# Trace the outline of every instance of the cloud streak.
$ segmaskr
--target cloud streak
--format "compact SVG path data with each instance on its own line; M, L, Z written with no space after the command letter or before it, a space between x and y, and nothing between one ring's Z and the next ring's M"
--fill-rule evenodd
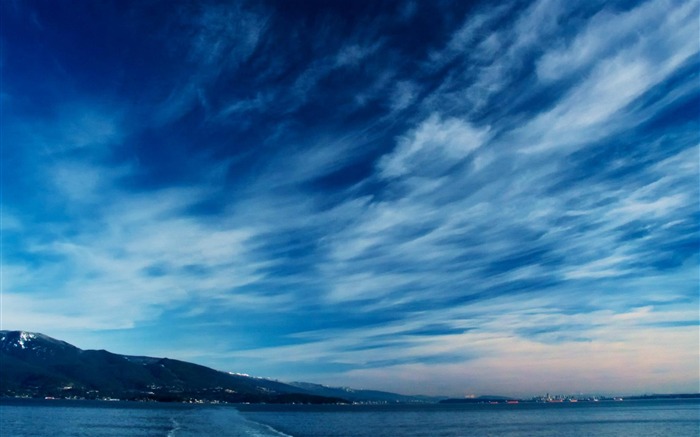
M384 3L361 4L341 13L332 5L288 10L283 5L176 5L139 47L127 44L153 23L144 7L130 4L122 16L98 10L99 39L118 55L95 58L83 28L50 9L27 4L12 12L4 33L9 59L21 52L44 71L49 84L65 83L65 73L45 64L45 49L74 77L99 77L100 93L74 79L56 95L26 86L18 64L8 63L3 100L3 328L42 331L85 346L190 359L222 369L278 377L410 392L527 394L542 391L692 391L697 384L698 304L697 290L699 182L697 5L692 2L653 0L630 6L540 0L529 5L443 7L419 2L409 12ZM79 12L71 20L89 20ZM116 25L131 19L129 29Z

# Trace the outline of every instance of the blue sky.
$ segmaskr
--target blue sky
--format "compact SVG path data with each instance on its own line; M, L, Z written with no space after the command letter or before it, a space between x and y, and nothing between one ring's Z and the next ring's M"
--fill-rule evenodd
M699 134L700 72L698 2L676 0L484 2L453 1L88 2L7 0L1 3L2 139L2 328L43 332L83 347L185 359L221 369L277 378L426 394L642 393L699 391Z

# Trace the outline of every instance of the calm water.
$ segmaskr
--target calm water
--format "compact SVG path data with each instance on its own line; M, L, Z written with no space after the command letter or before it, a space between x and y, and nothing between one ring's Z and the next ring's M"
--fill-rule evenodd
M113 402L55 401L5 401L0 401L0 437L191 437L252 437L388 437L553 436L561 437L586 436L700 436L700 402L696 400L672 401L637 401L565 404L381 406L276 406L270 405L224 406L195 406L176 404L148 404Z

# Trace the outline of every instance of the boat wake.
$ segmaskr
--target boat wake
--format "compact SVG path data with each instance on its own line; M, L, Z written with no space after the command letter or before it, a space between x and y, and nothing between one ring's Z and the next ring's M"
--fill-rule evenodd
M168 431L166 435L166 437L175 437L177 433L177 432L181 427L178 421L173 418L170 418L172 426Z
M269 425L251 420L245 417L244 420L249 426L246 430L245 436L248 437L294 437L294 436L287 434L276 429Z
M295 437L278 430L266 424L249 419L240 413L237 409L230 407L206 407L190 408L180 411L178 415L168 417L169 423L165 437L198 437L202 436L213 437Z

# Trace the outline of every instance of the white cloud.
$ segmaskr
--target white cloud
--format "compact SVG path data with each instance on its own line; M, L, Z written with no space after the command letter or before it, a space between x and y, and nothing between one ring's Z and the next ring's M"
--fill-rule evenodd
M257 234L255 229L217 223L209 224L182 216L182 209L195 203L203 195L201 190L171 190L141 195L129 195L113 189L110 203L90 206L91 225L75 233L64 226L56 226L53 235L26 236L25 247L34 257L56 259L57 264L36 268L29 275L18 259L15 267L3 266L6 294L28 292L23 298L34 303L17 309L12 300L5 301L3 314L22 314L28 322L39 319L45 305L41 301L48 295L53 295L51 307L58 314L67 314L84 328L97 329L128 327L146 320L153 320L166 309L205 297L213 302L231 302L260 305L265 299L261 296L236 299L236 289L260 280L264 275L259 272L265 265L264 261L252 256L247 241ZM35 327L28 325L23 329L40 330L45 324Z
M647 324L694 320L698 314L681 305L657 311L653 306L634 307L624 312L601 310L591 313L571 313L565 308L559 308L554 298L540 294L531 300L520 301L516 310L509 296L482 302L478 305L446 308L439 312L421 311L397 321L378 326L304 332L289 336L303 343L277 347L231 351L222 360L258 360L262 363L276 362L281 356L286 363L306 364L321 361L347 365L353 370L334 372L326 376L306 375L313 380L336 385L341 380L355 387L371 386L400 392L436 394L455 394L462 389L466 393L486 394L501 389L500 394L529 395L544 388L551 392L582 391L589 393L629 392L631 386L641 390L673 386L679 391L688 390L687 383L698 378L693 375L698 359L696 352L686 347L699 339L696 327L690 326L673 329L650 328ZM412 364L416 357L440 357L451 356L453 363ZM437 326L455 329L450 333L425 335L414 333ZM540 327L546 330L536 336L521 334L521 330L535 330ZM490 377L495 368L504 380L500 385ZM572 380L581 383L581 391L571 386ZM665 376L659 378L658 369L665 369ZM527 383L523 383L522 374L528 374Z
M109 170L99 164L98 151L118 144L128 134L118 114L78 109L31 137L39 148L79 151L80 158L53 161L41 180L74 220L57 219L22 237L17 258L2 266L6 297L2 311L7 326L42 331L129 328L156 321L164 314L189 320L225 312L231 318L256 312L308 319L311 329L274 326L291 345L212 352L163 348L163 354L182 357L183 353L216 361L221 369L246 360L267 365L334 363L364 368L332 375L333 381L385 384L386 375L395 371L401 385L383 387L403 391L417 371L436 372L465 382L457 388L428 377L415 386L417 391L482 390L493 369L514 375L524 367L533 389L549 383L554 391L578 372L583 380L594 380L598 360L605 363L610 382L649 378L655 368L669 369L668 386L691 380L696 332L682 325L696 316L696 255L659 267L647 258L663 254L658 243L689 224L697 209L698 138L684 137L693 146L663 160L665 143L682 140L662 135L584 170L575 153L616 132L632 132L665 104L687 96L697 85L674 89L655 104L636 111L634 101L673 74L697 49L696 41L685 38L697 29L692 2L658 13L672 2L649 2L623 13L600 12L580 31L548 51L549 38L569 22L565 2L540 1L528 6L511 26L491 29L510 12L507 6L472 15L415 77L402 78L390 67L378 74L366 94L355 98L360 105L382 95L391 114L358 130L338 132L326 126L288 136L290 127L284 123L268 136L257 174L231 190L226 175L235 157L216 162L203 185L137 192L118 188L131 169ZM161 106L161 118L169 123L197 103L210 107L206 94L209 82L251 55L262 35L263 17L233 16L206 9L188 53L204 67ZM288 89L268 88L249 98L225 103L216 120L260 111L275 103L290 112L305 104L319 82L339 68L354 68L387 47L355 39L333 52L310 61ZM318 194L307 183L346 166L377 151L384 123L400 127L397 112L419 122L394 139L395 147L375 162L374 174L350 189ZM582 78L540 114L512 109L521 103L504 99L489 108L505 117L477 114L518 80L539 51L544 50L526 94L579 74ZM451 68L443 84L424 100L420 77L452 64L465 67ZM27 231L35 225L27 217L3 211L3 230ZM219 200L225 213L206 216L190 213L201 201ZM442 357L457 364L414 365L412 361ZM355 312L346 320L322 320L347 309ZM599 37L617 26L622 30L609 41ZM652 324L668 324L668 332L651 329ZM513 381L503 380L504 391Z
M402 321L371 328L319 332L303 345L284 347L285 355L304 362L304 355L366 367L328 378L378 384L388 389L403 390L417 371L451 372L467 382L464 389L485 390L471 374L489 379L487 369L496 368L513 375L526 365L533 384L524 393L550 383L553 391L567 386L575 373L585 381L600 381L587 359L620 365L605 364L609 378L594 390L615 390L634 385L633 380L656 379L659 387L679 387L698 378L691 373L698 358L688 348L698 338L694 328L681 326L698 315L682 302L689 290L665 283L668 273L638 266L648 251L648 238L624 238L625 226L642 219L653 237L692 203L684 192L697 175L697 147L635 172L635 177L625 180L592 177L583 183L557 184L575 169L569 161L515 153L523 144L556 148L571 153L608 134L639 125L628 105L677 70L689 52L684 42L675 53L654 54L650 47L664 37L661 32L652 38L638 37L629 50L607 52L603 60L590 56L589 75L549 110L500 137L491 137L490 130L476 128L465 119L431 116L399 138L395 149L380 160L375 173L388 184L386 197L358 206L361 215L327 240L330 255L321 272L337 284L327 294L328 302L350 302L366 311L405 311L398 308L425 308L416 327L442 322L473 329L461 334L420 338L399 335L413 315L405 312ZM541 17L552 24L544 29L519 29L512 48L536 43L558 23L556 17ZM460 357L454 365L380 364L429 354ZM503 76L479 75L494 88L482 88L488 98L508 82L509 66L503 62ZM500 295L490 293L530 279L544 286ZM483 163L456 173L445 171L468 157ZM429 378L417 391L443 392L454 387L435 388L435 378ZM381 328L391 333L392 342L374 349L381 341ZM388 373L406 376L394 386L384 382ZM508 43L507 36L491 37L485 47ZM467 303L448 308L440 304L461 296ZM447 273L440 270L460 257L466 261ZM528 257L532 247L546 249L541 259ZM692 262L678 269L675 274L692 276ZM618 157L618 169L630 165L634 157ZM436 91L428 105L436 105L446 88ZM274 350L251 352L273 360ZM553 292L542 278L559 280ZM643 303L663 299L665 304L657 308ZM668 375L658 379L657 368L671 369ZM650 327L656 323L670 323L666 331ZM508 381L502 388L512 390L516 381ZM525 257L510 266L509 258ZM632 23L644 19L630 15ZM488 275L483 269L496 265Z
M521 11L513 12L513 5L490 6L487 10L468 15L462 27L454 33L445 47L431 56L431 62L424 67L428 70L442 66L456 59L463 63L464 67L452 71L436 92L426 98L428 107L434 111L443 110L456 111L462 113L477 114L489 105L496 109L503 104L493 100L499 93L511 86L515 89L521 88L521 74L532 54L548 44L566 20L567 9L561 1L542 0L533 3ZM496 23L509 14L519 17L510 26L494 28Z
M477 128L457 119L441 120L437 115L433 115L414 130L399 140L396 149L390 154L383 157L379 163L381 177L392 178L410 175L436 176L442 174L458 163L466 158L486 141L488 134L488 128Z
M514 132L523 144L523 150L530 152L537 152L557 150L565 151L572 147L603 138L640 122L639 115L627 113L624 109L636 99L669 76L689 57L698 52L699 48L692 40L697 34L697 5L687 2L677 8L668 8L667 2L660 1L644 5L619 17L607 14L592 21L566 52L557 51L546 53L542 59L548 73L543 73L547 79L554 75L551 71L580 68L586 63L591 70L586 79L569 92L557 105ZM609 34L612 27L618 32L627 32L626 38L632 41L622 49L615 47L615 41L606 40L606 46L595 49L602 57L587 55L577 62L573 62L569 57L581 55L581 45L590 46L601 44L599 35ZM665 16L664 21L659 25L658 16Z
M539 60L537 66L538 77L544 81L555 80L588 68L601 59L610 57L621 51L628 51L642 40L646 40L653 44L653 50L662 52L666 51L677 52L682 59L698 49L692 42L693 35L697 34L697 21L698 7L694 2L682 2L666 0L646 1L631 10L616 13L606 9L593 16L584 29L565 47L548 51Z
M63 128L63 132L65 144L69 147L80 148L91 145L102 145L114 142L118 139L120 131L111 117L106 117L101 114L90 112L84 112L67 120Z
M431 53L429 60L431 68L438 68L442 66L471 49L473 44L482 37L487 28L510 11L509 5L500 5L479 11L475 14L470 14L460 28L452 34L451 38L441 50Z
M26 149L38 154L51 157L62 154L71 153L94 157L103 155L123 140L126 133L124 127L123 115L120 109L108 108L88 102L64 103L58 110L58 117L49 120L39 119L27 122L23 120L10 125L11 132L21 137L24 142L22 146Z
M564 273L564 277L567 279L597 278L618 277L634 271L626 265L635 258L629 255L611 255L607 257L598 259L582 265L577 266Z
M390 103L391 109L394 111L400 111L407 108L415 101L418 90L416 85L409 81L400 81L395 85L394 90L391 96Z
M208 67L219 68L223 65L235 64L243 61L251 54L257 45L265 28L266 18L253 12L244 10L236 5L206 5L195 18L194 35L189 35L191 43L191 56L193 61L197 63L203 63ZM191 22L191 11L185 11L185 22Z
M369 56L376 52L381 46L380 42L376 42L370 45L363 45L355 44L344 46L336 55L335 68L344 67L355 67L359 65Z
M183 77L176 77L171 89L166 98L159 102L157 109L152 115L152 121L159 125L170 123L180 118L195 106L200 105L210 111L207 95L211 83L224 74L233 74L241 64L253 54L266 28L268 17L262 12L243 9L239 4L221 5L190 5L182 4L177 6L181 16L181 22L177 32L178 37L168 41L172 50L190 64ZM224 110L226 116L235 109L230 103Z

